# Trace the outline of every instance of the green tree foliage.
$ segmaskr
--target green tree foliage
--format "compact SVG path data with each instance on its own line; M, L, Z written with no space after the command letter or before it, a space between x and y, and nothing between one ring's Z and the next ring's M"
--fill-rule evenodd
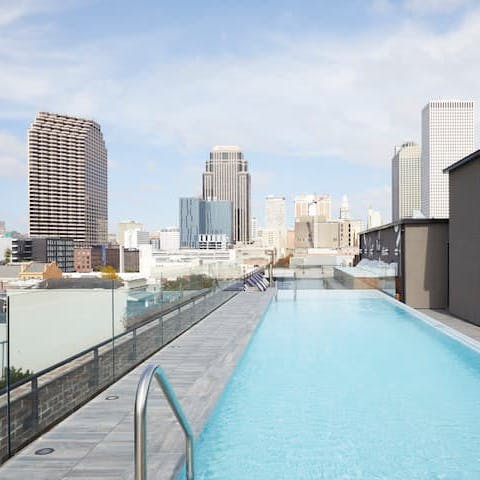
M33 372L27 369L25 372L21 368L17 369L13 365L10 369L10 386L24 378L32 376ZM7 383L7 369L5 366L3 374L4 373L3 379L0 380L0 389L5 388Z

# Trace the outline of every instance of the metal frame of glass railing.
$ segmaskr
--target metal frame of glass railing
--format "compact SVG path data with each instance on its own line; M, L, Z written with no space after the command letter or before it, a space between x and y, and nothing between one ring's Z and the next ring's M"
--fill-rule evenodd
M147 456L147 404L150 387L153 377L155 377L185 435L186 441L185 457L186 467L186 476L187 480L194 480L194 435L190 425L180 405L164 371L157 365L149 364L145 369L140 379L137 389L135 401L134 416L134 444L135 480L147 480L148 473Z

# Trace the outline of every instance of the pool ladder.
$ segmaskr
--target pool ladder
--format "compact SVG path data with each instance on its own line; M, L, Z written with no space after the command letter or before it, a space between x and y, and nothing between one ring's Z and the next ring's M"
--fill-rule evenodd
M193 452L194 436L190 425L180 405L164 371L158 366L153 364L149 364L144 371L140 379L137 389L135 402L134 419L134 444L135 480L147 480L147 471L146 426L147 405L149 390L153 377L155 377L185 435L186 441L186 476L187 480L194 480L194 469Z

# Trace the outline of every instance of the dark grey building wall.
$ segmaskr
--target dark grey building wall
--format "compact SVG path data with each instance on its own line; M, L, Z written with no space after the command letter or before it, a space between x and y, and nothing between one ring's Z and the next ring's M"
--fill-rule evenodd
M360 234L360 240L361 258L367 258L371 260L379 260L385 263L400 263L400 249L396 248L397 237L401 234L402 227L399 223L397 226L392 225L386 228L383 228Z
M398 279L396 289L400 299L407 304L415 308L446 308L448 301L448 220L430 219L409 219L360 234L361 259L366 258L373 260L379 260L387 264L398 263Z
M449 172L450 204L450 241L449 256L450 260L449 301L449 309L452 314L471 322L480 325L480 216L478 212L480 204L480 160L476 159Z
M448 300L448 222L417 225L405 225L404 240L405 253L404 258L404 300L406 304L415 308L446 308Z

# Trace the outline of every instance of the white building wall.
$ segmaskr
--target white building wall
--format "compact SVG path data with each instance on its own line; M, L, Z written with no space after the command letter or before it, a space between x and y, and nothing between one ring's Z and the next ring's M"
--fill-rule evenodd
M131 230L126 230L123 235L124 239L124 244L122 245L126 248L133 248L138 249L140 245L148 245L150 242L150 236L149 232L137 229L133 229Z
M0 237L0 261L3 261L5 257L5 253L7 249L12 249L12 238L4 237Z
M117 228L116 240L119 245L124 245L125 241L124 236L126 231L138 229L139 230L144 230L144 227L142 223L137 222L133 220L124 220L126 221L119 222Z
M382 217L380 212L372 209L373 208L369 208L368 210L367 225L367 229L374 228L381 226L383 224Z
M429 102L422 111L422 148L421 171L421 203L422 213L429 218L449 218L449 199L448 174L442 173L444 169L474 151L475 146L474 129L474 102L458 100L443 100Z
M295 218L298 219L307 216L323 216L327 222L331 219L331 199L329 195L307 194L309 195L300 195L295 198Z
M180 249L180 232L178 227L170 227L160 230L159 234L160 244L160 249L166 251L175 251Z
M392 220L396 221L403 218L409 218L413 217L415 211L421 210L421 147L413 142L407 142L402 145L395 147L394 154L392 161Z

